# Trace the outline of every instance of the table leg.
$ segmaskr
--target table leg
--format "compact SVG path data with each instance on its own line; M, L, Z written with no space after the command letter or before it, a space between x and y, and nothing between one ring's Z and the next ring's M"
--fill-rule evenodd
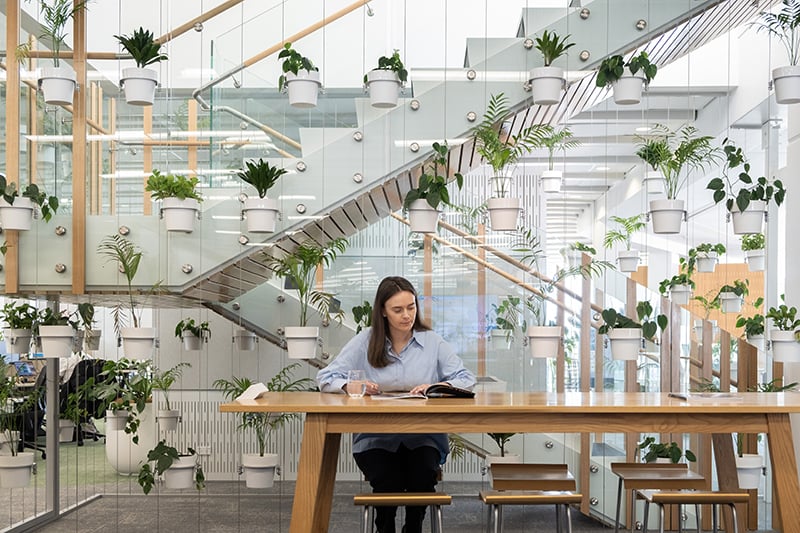
M725 492L742 492L738 483L738 475L736 469L735 453L733 449L733 440L731 434L713 434L712 437L717 474L719 490ZM722 516L722 524L726 531L733 531L731 524L734 516L729 507L724 506ZM737 513L738 531L746 531L745 517L746 511L746 504L736 504L741 512ZM715 509L712 505L712 513L716 513Z
M796 513L800 506L800 484L797 473L797 467L789 415L784 413L767 414L768 432L768 441L777 508L784 533L800 533L800 523L797 519Z
M324 533L328 531L341 435L327 433L327 414L306 414L303 434L296 486L292 510L290 533Z

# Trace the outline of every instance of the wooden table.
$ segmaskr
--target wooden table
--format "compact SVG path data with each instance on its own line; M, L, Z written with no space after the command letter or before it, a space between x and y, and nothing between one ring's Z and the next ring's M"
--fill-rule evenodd
M690 397L688 402L659 393L481 393L472 399L389 400L374 401L370 398L351 399L347 395L291 392L286 393L266 393L261 399L221 404L221 412L297 412L306 414L290 528L291 533L323 533L328 530L341 434L359 432L385 433L454 432L580 433L584 432L617 433L715 433L715 452L718 468L725 461L734 462L731 432L767 433L778 514L785 533L800 533L800 524L795 513L800 507L800 491L789 414L800 413L800 393L742 393L720 398ZM731 487L719 486L724 491Z

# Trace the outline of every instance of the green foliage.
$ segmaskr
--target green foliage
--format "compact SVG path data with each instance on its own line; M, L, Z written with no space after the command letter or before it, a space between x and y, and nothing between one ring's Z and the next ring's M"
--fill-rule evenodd
M541 143L548 151L548 167L550 171L554 170L555 154L558 151L565 151L568 149L575 148L581 144L578 140L573 139L573 134L567 126L559 129L553 129L541 139Z
M140 468L137 479L145 495L149 494L155 483L156 476L162 476L181 456L177 449L171 446L167 445L165 440L160 440L153 449L149 450L147 456L147 461ZM202 490L205 486L205 478L201 465L195 464L195 489ZM196 456L195 449L188 448L189 453L183 456Z
M199 180L195 177L188 178L181 175L165 174L161 174L159 170L153 169L152 173L148 179L146 185L145 190L152 193L152 197L157 200L162 200L166 198L189 199L194 199L202 203L202 198L196 190Z
M653 319L649 318L655 313L649 301L639 301L636 307L636 310L639 322L629 318L612 308L604 309L601 313L604 323L598 330L598 334L605 334L614 329L621 328L625 329L630 328L642 329L642 335L645 339L654 340L656 334L659 328L662 332L666 329L668 322L667 316L660 314Z
M696 257L698 252L707 253L715 252L720 255L725 253L726 249L724 245L720 243L702 243L689 250L689 256L692 257L692 256Z
M151 64L160 62L168 59L167 55L160 53L161 43L156 41L152 32L141 27L128 36L124 35L113 35L123 47L132 57L136 63L137 67L143 68Z
M364 328L372 326L372 315L373 309L372 304L366 300L360 305L355 306L351 309L357 326L356 333L359 333Z
M29 183L22 192L21 196L30 199L33 204L38 207L44 220L48 223L59 208L59 199L55 196L48 196L44 190L34 183ZM21 195L15 182L7 182L5 175L0 173L0 190L3 198L9 205L13 205L16 198Z
M281 427L290 420L297 417L297 413L280 413L249 412L241 414L240 430L251 429L256 437L260 456L264 456L271 431ZM300 363L293 363L280 370L266 385L267 389L272 392L283 392L308 390L314 383L313 379L307 378L294 379L292 375L294 371L300 367ZM226 399L233 400L254 383L248 377L239 378L234 376L230 380L224 379L218 379L213 384L214 388L220 390Z
M643 454L642 458L644 462L650 463L659 458L666 458L670 459L672 463L678 463L683 456L690 462L696 462L696 455L689 449L683 451L676 442L666 443L656 442L655 437L649 436L637 445L637 449L641 450Z
M748 251L761 250L765 248L765 235L762 233L757 233L753 234L746 234L741 237L741 247L744 252Z
M640 231L646 227L644 219L644 214L639 214L629 217L610 216L609 220L619 225L618 229L609 230L605 235L603 243L606 248L611 248L615 242L619 242L624 243L626 250L630 251L632 243L631 238L633 233Z
M613 55L606 58L601 62L596 79L596 86L601 87L610 86L621 78L624 74L625 67L627 67L630 73L634 75L641 71L645 78L645 83L649 84L655 76L657 72L657 66L651 63L646 52L642 51L641 53L633 57L626 63L621 55Z
M736 147L732 140L725 139L723 149L725 156L725 163L722 177L713 178L707 185L707 189L712 190L715 204L725 200L727 211L734 211L734 207L743 213L752 201L761 201L768 202L774 198L775 204L779 206L783 203L786 192L780 179L770 180L763 176L756 179L750 176L750 164L746 159L741 147ZM738 172L735 180L731 179L728 174L735 171L741 166L742 170Z
M745 279L744 281L740 280L734 280L733 285L727 284L723 285L719 290L717 298L719 298L719 294L725 292L729 293L733 293L740 297L743 297L749 294L749 280Z
M94 324L95 309L92 303L86 302L82 302L77 305L77 315L80 321L80 325L86 330L91 330Z
M774 13L767 11L763 11L759 13L760 20L750 23L757 26L757 31L765 30L771 35L777 38L786 51L791 66L796 66L800 61L800 0L783 0L781 9L778 13Z
M666 296L670 290L680 285L689 285L693 291L695 287L695 282L691 278L688 273L682 272L670 278L662 280L659 284L659 289L660 293Z
M303 56L293 48L291 42L286 42L283 50L279 53L278 58L284 60L282 64L282 73L279 78L278 83L278 90L282 91L286 83L286 73L290 72L297 76L300 70L315 71L319 70L310 59Z
M163 371L153 366L151 376L153 389L162 391L164 398L166 410L171 410L169 399L169 389L181 376L184 368L191 367L191 364L187 362L181 362L171 368Z
M253 186L257 191L260 198L265 198L267 193L277 182L280 177L288 172L286 169L272 165L260 158L257 162L253 161L245 161L246 168L236 174L245 182Z
M396 73L401 84L406 84L408 77L408 72L403 63L399 55L399 50L395 49L391 56L381 56L378 61L378 66L375 70L388 70ZM368 77L365 73L364 78L365 85L368 81Z
M38 312L36 308L27 303L6 302L0 312L0 316L10 329L33 329L35 323L38 317Z
M705 296L696 296L692 299L699 302L703 308L705 312L704 318L707 320L710 315L711 311L715 309L720 309L720 302L718 297L711 298L709 294Z
M658 69L657 65L651 63L648 55L646 51L641 51L641 53L631 58L626 65L634 76L640 71L646 78L645 84L649 84L656 75Z
M735 324L735 327L740 328L744 328L745 335L749 338L760 335L763 335L765 330L765 317L759 313L751 317L747 317L739 316Z
M546 67L551 65L553 61L566 54L568 49L576 44L572 42L567 42L571 35L567 35L562 38L557 35L556 32L549 32L545 30L540 37L535 37L535 48L540 51L543 57L544 65Z
M498 329L506 332L506 339L509 340L513 337L514 332L518 327L522 332L526 331L527 327L526 321L522 318L522 300L519 296L508 295L497 304L491 304L492 311L489 318L492 323L486 329Z
M758 384L754 387L749 389L750 392L783 392L796 390L798 383L794 382L785 385L781 385L782 378L776 378L768 382Z
M587 244L578 241L571 243L565 248L565 251L574 251L583 252L587 253L591 255L596 255L597 253L595 248Z
M779 307L770 307L765 317L772 319L774 326L781 331L794 331L800 327L800 319L796 318L797 312L797 308L793 306L791 308L785 304L785 294L780 296L782 303Z
M447 187L448 163L448 154L449 148L446 142L440 143L434 142L432 146L434 152L429 169L423 172L419 179L418 186L409 191L404 199L403 208L407 210L412 202L423 198L433 209L437 209L440 204L451 205ZM454 176L459 189L463 188L463 177L461 173L455 173ZM440 175L440 166L443 171L445 175Z
M672 131L666 126L658 124L654 129L654 133L646 137L638 136L639 148L635 154L639 157L653 169L662 173L665 186L666 195L668 199L677 199L677 195L685 185L689 173L694 170L702 170L714 164L719 158L719 150L711 146L712 136L697 136L698 130L690 125L685 125L676 131ZM687 172L682 175L684 168Z
M17 385L15 374L1 354L0 356L0 406L4 406L0 411L0 435L3 435L12 456L17 456L20 435L22 430L23 414L30 411L36 407L43 389L35 389L31 391L22 391Z
M128 412L124 432L132 436L132 442L138 445L138 428L141 422L140 417L152 396L153 386L151 360L133 361L123 358L118 361L107 360L104 365L101 374L102 381L98 382L93 391L93 397L101 401L98 406L97 417L103 417L105 409L115 412L122 410Z
M183 331L189 331L195 336L207 341L210 338L211 334L208 321L204 321L198 324L197 324L193 318L181 319L176 325L175 330L175 336L181 339Z
M509 440L517 433L486 433L496 443L500 450L501 457L505 457L505 447Z
M323 245L310 240L301 243L294 251L279 258L265 252L264 259L265 266L271 270L276 276L289 280L297 290L300 304L300 326L306 326L308 319L308 310L311 305L316 306L322 314L328 316L331 302L332 294L315 289L315 274L318 266L329 267L340 253L344 253L348 243L346 239L340 238ZM334 317L341 321L344 312L340 310Z
M43 40L50 43L53 53L53 62L55 67L59 67L59 60L61 47L64 43L67 34L65 29L68 21L73 18L75 14L86 8L87 2L78 2L76 3L72 0L54 0L51 5L43 1L40 4L42 18L43 34L39 37Z

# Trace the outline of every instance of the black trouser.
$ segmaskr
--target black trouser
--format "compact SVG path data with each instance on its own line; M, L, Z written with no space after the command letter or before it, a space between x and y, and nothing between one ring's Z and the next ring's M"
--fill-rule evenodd
M440 453L435 447L424 446L410 450L402 444L396 453L380 449L374 449L354 454L354 459L373 489L374 493L405 492L435 492L439 467ZM376 516L375 524L379 533L395 533L395 525L396 507L376 507L375 512ZM404 533L420 533L425 513L425 506L407 506Z

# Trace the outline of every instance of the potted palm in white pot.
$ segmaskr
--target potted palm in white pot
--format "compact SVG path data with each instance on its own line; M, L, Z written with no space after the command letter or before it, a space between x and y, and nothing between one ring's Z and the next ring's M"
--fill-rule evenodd
M280 177L288 172L286 169L272 165L259 157L258 161L245 161L245 168L237 173L238 177L255 188L258 196L253 198L249 197L244 200L244 205L242 209L242 216L247 222L247 231L253 233L269 233L275 231L278 212L278 200L267 198L267 193L277 182Z
M542 139L553 130L550 126L536 124L522 130L515 135L507 136L504 130L504 121L509 117L508 98L502 93L491 96L482 120L472 131L475 140L476 150L492 169L493 197L488 200L487 204L492 230L499 231L512 231L516 229L521 200L517 198L508 197L510 186L512 168L521 156L542 144Z
M748 265L749 271L754 272L764 271L766 259L765 254L765 235L762 233L755 233L751 234L744 234L741 238L741 248L745 255L745 259Z
M605 309L601 313L604 323L598 330L598 334L607 334L611 344L611 354L614 359L623 360L636 360L640 351L643 338L653 342L659 329L663 332L667 326L668 320L665 315L660 314L651 319L654 311L649 301L642 301L637 304L636 310L639 322L633 320L611 308Z
M72 105L76 86L76 73L70 66L60 63L60 52L66 37L66 24L73 18L75 14L86 8L87 2L83 1L77 2L70 0L55 0L50 4L41 1L40 7L42 15L43 32L41 39L50 44L53 54L53 67L42 67L38 84L42 91L45 102L52 105Z
M181 376L184 368L192 366L187 362L181 362L171 368L163 371L157 368L152 368L152 389L161 391L164 402L164 408L157 411L157 419L164 430L171 431L176 430L181 416L180 410L172 409L169 398L169 390Z
M158 73L154 70L146 67L168 59L167 55L160 53L161 43L156 41L152 32L141 27L129 35L114 35L115 38L131 56L136 63L136 67L122 69L122 75L120 82L124 90L127 104L142 106L153 105L155 91L158 81Z
M775 329L770 330L770 342L773 353L774 360L777 362L790 363L800 363L800 319L797 318L797 308L794 306L789 307L785 303L784 295L781 295L782 304L777 307L771 307L767 312L766 317L772 320Z
M329 293L315 289L316 281L315 275L318 267L329 267L339 254L346 250L348 240L340 238L323 245L310 241L302 242L295 250L280 257L267 254L264 263L275 275L288 281L297 291L300 309L298 326L284 326L284 333L289 358L298 359L315 358L319 328L308 324L310 308L315 307L328 318L333 296ZM338 318L343 317L343 310L334 315Z
M411 189L404 198L403 209L408 212L410 226L412 232L425 233L435 233L437 227L439 214L438 205L451 205L447 184L448 168L448 146L446 142L440 143L434 142L432 147L434 151L430 167L426 172L424 169L418 181L417 187ZM463 177L461 173L455 173L454 176L459 190L463 185Z
M162 211L167 231L191 233L194 229L194 225L199 211L199 206L203 199L196 189L199 181L197 177L188 178L182 175L162 174L155 168L147 181L145 190L151 193L153 199L162 201Z
M576 44L568 41L570 35L560 37L553 31L544 30L541 37L536 37L534 47L541 52L544 66L535 68L530 71L530 81L532 85L533 102L537 105L551 105L560 102L561 91L567 86L563 68L551 64L560 57L566 54L568 49Z
M657 66L650 63L648 55L644 50L637 55L633 57L626 63L621 55L613 55L603 60L599 67L596 82L597 87L612 87L614 100L616 104L625 105L639 104L643 90L657 74Z
M625 250L618 251L618 256L619 270L623 272L636 272L640 259L638 250L632 249L632 237L633 233L640 231L646 227L643 214L639 214L629 217L623 217L613 216L609 217L609 221L616 223L619 227L607 231L604 238L604 246L609 249L617 242L624 244Z
M675 132L663 125L656 125L652 134L646 137L638 136L639 146L636 155L654 170L660 171L663 177L664 188L666 199L654 200L650 201L650 214L653 224L653 231L658 234L673 234L680 233L685 213L685 201L677 197L687 183L688 175L691 171L704 168L718 159L718 150L711 146L712 136L699 136L697 129L690 125L685 125Z
M371 106L378 108L393 108L397 106L400 90L407 81L408 73L399 55L399 50L394 50L392 56L383 56L378 59L378 67L364 75L364 83L369 92Z
M292 47L292 43L287 42L277 57L284 60L282 64L282 73L279 78L277 90L281 91L286 88L291 106L301 108L310 108L316 106L319 89L321 85L319 70L310 59L303 56Z
M777 13L765 11L759 13L759 20L750 23L757 27L757 31L763 30L777 39L786 51L789 61L789 65L775 68L772 73L776 102L780 104L792 104L800 101L800 40L800 0L783 0L781 10Z
M548 193L556 193L560 192L563 178L563 171L554 169L555 161L555 155L557 151L562 151L579 146L580 142L573 138L573 134L567 126L556 130L552 130L542 138L541 143L548 151L548 170L542 172L539 181L542 187L543 192Z

